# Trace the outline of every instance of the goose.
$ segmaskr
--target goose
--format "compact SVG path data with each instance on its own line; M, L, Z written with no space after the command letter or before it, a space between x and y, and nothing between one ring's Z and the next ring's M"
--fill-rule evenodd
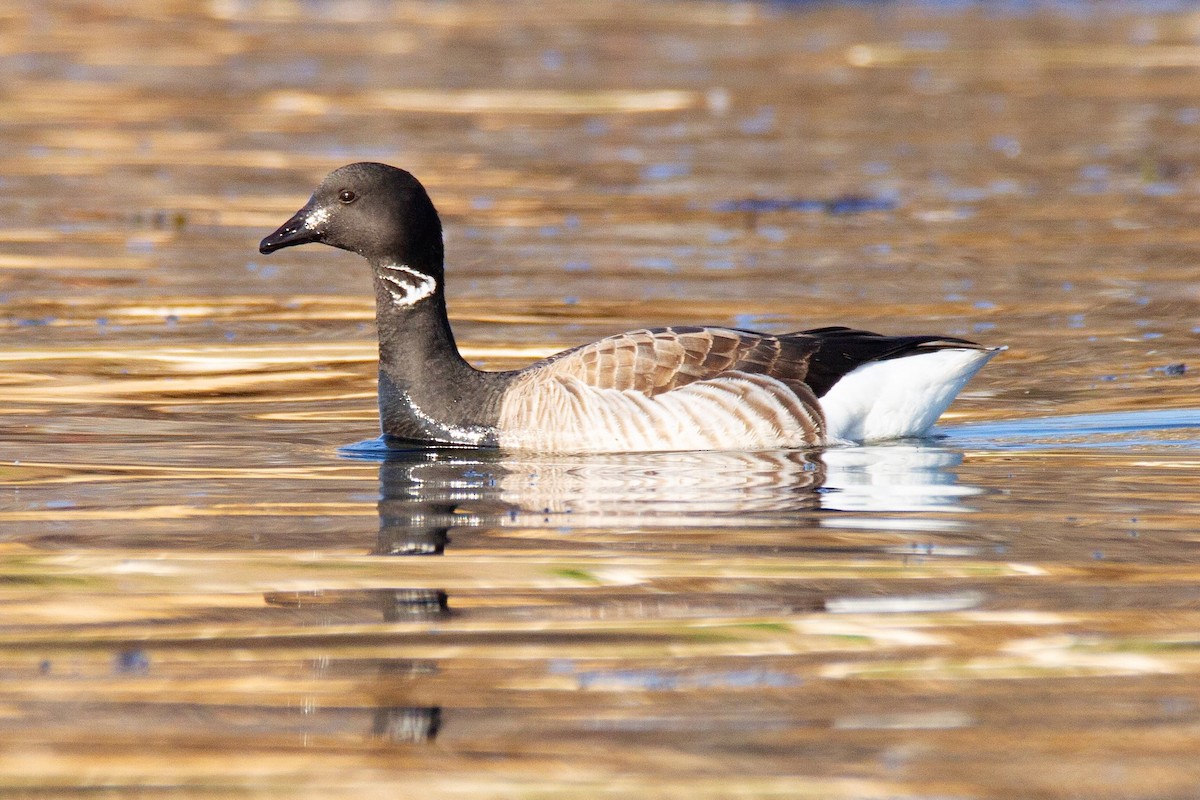
M380 163L353 163L330 172L300 210L259 244L263 254L306 243L321 243L356 253L368 260L373 280L379 345L378 402L382 435L390 446L458 446L555 453L744 450L822 447L924 436L972 376L1001 350L958 338L935 335L890 336L844 327L825 327L776 335L722 327L678 326L633 330L565 351L514 371L476 370L459 354L447 315L444 292L444 246L440 218L424 186L408 171Z

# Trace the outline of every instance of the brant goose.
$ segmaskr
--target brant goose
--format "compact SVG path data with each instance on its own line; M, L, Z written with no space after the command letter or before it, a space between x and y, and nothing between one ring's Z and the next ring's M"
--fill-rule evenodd
M379 163L355 163L333 171L295 215L260 243L261 253L315 241L358 253L370 263L376 300L380 360L378 397L383 434L397 444L452 445L555 452L598 452L791 448L914 437L925 434L965 384L999 349L944 336L887 336L835 326L773 336L730 328L678 326L631 331L575 348L515 371L476 371L458 353L447 316L443 291L444 255L440 219L423 186L409 172Z

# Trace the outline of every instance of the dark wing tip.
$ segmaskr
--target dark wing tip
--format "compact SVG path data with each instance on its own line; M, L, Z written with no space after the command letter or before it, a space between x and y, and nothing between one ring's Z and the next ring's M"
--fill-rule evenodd
M844 376L865 363L900 358L926 352L955 348L985 350L994 349L969 340L950 336L930 335L890 336L839 326L832 326L796 332L785 337L808 338L817 341L817 348L811 358L806 382L819 397L824 395Z

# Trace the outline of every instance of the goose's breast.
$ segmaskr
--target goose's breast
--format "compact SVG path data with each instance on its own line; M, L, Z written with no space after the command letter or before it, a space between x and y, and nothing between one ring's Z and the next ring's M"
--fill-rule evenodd
M759 374L730 372L653 396L631 389L596 388L575 377L534 373L511 386L502 400L497 428L499 446L506 449L569 452L627 452L673 450L725 450L800 447L820 444L823 440L823 419L814 398L803 398L781 381Z

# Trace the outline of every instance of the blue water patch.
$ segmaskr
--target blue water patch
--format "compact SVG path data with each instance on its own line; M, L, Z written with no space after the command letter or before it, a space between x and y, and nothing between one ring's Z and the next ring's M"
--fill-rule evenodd
M709 243L716 245L727 244L736 238L737 234L732 231L725 229L717 229L710 232L708 236Z
M1175 115L1175 121L1180 124L1185 125L1194 125L1200 122L1200 108L1193 107L1189 107L1178 110Z
M769 132L775 127L776 115L774 108L770 106L763 106L751 117L745 118L738 123L738 127L741 132L748 135L764 134Z
M1146 196L1155 197L1163 197L1177 195L1181 189L1177 183L1166 181L1155 181L1145 184L1142 188L1142 194Z
M1002 135L992 137L990 144L991 149L1004 155L1010 158L1015 158L1021 154L1022 148L1018 139L1014 137Z
M831 200L826 203L825 209L829 214L838 215L864 213L874 211L892 211L898 206L895 198L854 196L850 195Z
M633 265L639 268L663 271L673 271L677 269L677 265L672 259L660 257L646 257L633 260Z
M141 649L122 650L114 656L113 669L114 673L123 675L140 674L145 674L149 672L150 666L149 656Z
M834 215L856 214L877 211L893 211L898 207L896 198L847 195L830 199L782 198L751 198L721 201L712 206L714 211L721 212L763 213L792 211L809 212L822 212Z
M681 673L652 669L630 669L626 670L593 670L578 672L576 678L580 689L602 688L609 689L621 688L634 690L665 691L704 688L734 688L738 689L757 688L780 688L798 685L803 681L790 674L770 670L756 669Z
M648 165L642 169L641 176L643 180L665 180L675 178L688 176L691 172L691 166L685 163L659 163Z
M988 450L1040 450L1056 447L1085 448L1128 448L1142 446L1200 448L1200 408L1192 409L1169 409L1027 418L961 425L942 429L942 444L957 447Z
M339 455L349 458L364 460L385 460L391 450L384 437L380 436L375 438L362 441L343 446L338 449Z

